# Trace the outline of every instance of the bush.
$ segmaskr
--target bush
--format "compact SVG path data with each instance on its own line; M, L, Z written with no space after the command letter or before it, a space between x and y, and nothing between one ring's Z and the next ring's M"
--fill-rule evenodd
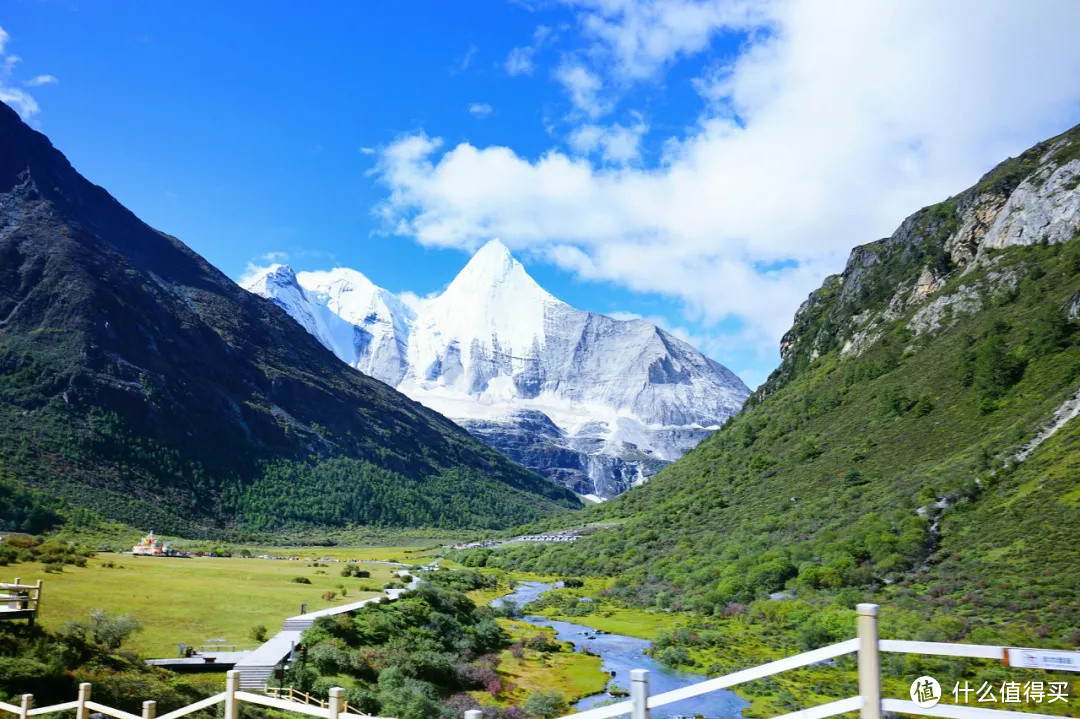
M331 641L314 646L309 653L309 660L316 668L320 674L331 676L339 674L351 666L350 655L338 644Z
M250 636L252 640L262 643L266 641L268 637L268 632L267 627L263 624L258 624L250 629Z
M523 708L528 714L539 719L553 719L565 713L566 709L566 701L562 694L553 690L539 690L531 693L524 703Z
M935 405L931 397L925 393L920 395L914 406L914 411L917 417L922 417L928 415L934 410Z
M547 634L539 633L528 639L525 643L528 647L542 653L555 653L561 651L563 645L554 637Z
M798 642L801 648L808 650L818 648L850 638L853 632L854 623L854 613L849 611L817 611L806 618L800 625L796 633Z
M1002 336L995 334L987 338L975 353L973 376L973 384L984 399L998 399L1022 378L1025 367L1024 361L1010 353Z
M433 685L408 676L400 667L394 666L386 669L380 673L378 681L378 696L381 707L381 714L399 719L431 719L438 716L438 704L439 694Z
M294 583L303 584L311 584L310 579L302 576L298 576L291 579L290 581Z
M130 615L111 615L99 609L90 611L90 617L88 621L71 621L64 626L62 633L66 636L79 639L106 649L118 649L129 636L142 630L142 626L138 619Z
M517 602L511 599L503 598L498 605L494 605L492 608L496 615L508 618L520 618L523 614L522 609Z
M672 668L676 668L691 664L691 659L690 654L686 648L679 646L672 646L663 649L657 653L655 657L657 661L664 665Z

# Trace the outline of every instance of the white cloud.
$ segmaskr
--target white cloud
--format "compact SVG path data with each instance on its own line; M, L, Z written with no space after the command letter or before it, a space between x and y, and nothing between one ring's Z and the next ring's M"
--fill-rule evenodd
M567 58L555 69L553 76L564 88L575 108L589 116L595 118L611 110L611 103L598 97L603 85L601 76L586 67L581 61L573 58Z
M38 114L40 108L33 96L21 88L13 85L16 65L21 62L21 58L7 51L7 47L10 37L4 29L0 26L0 100L15 109L24 120L28 120ZM23 84L27 86L35 86L57 81L55 77L48 75L40 75Z
M404 304L415 312L419 312L423 304L440 295L436 290L425 295L420 295L410 290L404 290L394 293Z
M52 84L58 84L59 82L58 78L52 75L46 74L38 75L31 79L23 83L25 86L34 87Z
M463 73L467 71L471 64L478 50L477 46L470 44L463 56L458 61L455 67L451 72L451 74Z
M533 36L533 42L530 46L512 48L503 64L504 71L510 76L531 75L535 69L535 62L534 57L537 51L554 38L552 27L541 25L535 29Z
M485 103L473 103L468 106L469 112L476 117L481 118L485 118L491 115L494 111L492 105Z
M605 67L624 78L641 79L652 75L681 56L697 53L707 48L715 36L723 32L769 27L775 16L774 0L560 0L566 4L581 10L579 20L586 38L591 41L593 54L603 55Z
M20 89L6 86L0 84L0 101L4 102L15 109L24 120L28 120L38 114L40 107L34 98L28 93Z
M529 47L515 47L510 50L503 65L505 71L509 76L530 75L535 71L535 64L533 58L533 48Z
M288 253L283 251L272 251L264 254L261 258L263 261L271 263L281 263L286 262L289 258Z
M617 123L607 127L594 124L585 124L575 129L568 138L568 143L577 153L585 155L597 154L603 162L616 165L624 165L638 161L640 157L642 136L648 131L648 126L639 118L633 126L624 126Z
M247 262L244 270L235 282L242 287L247 285L266 270L270 267L266 265L258 265L253 262Z
M991 1L787 2L746 6L736 2L577 0L585 35L602 50L566 59L555 74L577 107L594 118L604 110L605 79L615 71L630 79L653 73L684 56L708 48L708 38L728 27L747 24L747 39L736 58L717 58L694 88L709 101L690 131L667 139L662 160L653 167L633 167L552 150L533 159L506 147L442 146L440 139L421 134L404 137L383 150L376 173L391 191L379 211L393 231L432 246L471 248L496 235L516 249L529 249L586 278L615 282L634 291L663 293L683 301L688 318L707 323L734 318L744 327L740 341L774 347L797 306L827 273L838 271L851 247L889 234L906 214L962 190L995 163L1080 120L1080 44L1074 41L1080 22L1080 3ZM583 130L570 143L580 153L602 151L603 130ZM642 18L658 18L655 28Z

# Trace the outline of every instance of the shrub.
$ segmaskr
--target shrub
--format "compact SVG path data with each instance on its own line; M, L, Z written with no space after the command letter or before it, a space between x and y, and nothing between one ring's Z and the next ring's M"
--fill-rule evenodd
M302 576L298 576L291 579L290 581L294 583L303 584L311 584L310 579Z
M566 709L566 701L562 694L553 690L539 690L531 693L524 703L523 708L528 714L539 719L553 719L564 713Z
M366 570L361 570L357 564L350 562L343 567L340 572L341 576L345 577L370 578L370 572Z
M680 646L672 646L661 650L656 655L656 660L669 667L675 668L691 664L691 658L687 649Z
M924 417L934 410L935 405L931 397L925 393L920 395L914 406L914 411L917 417Z
M268 632L267 627L263 624L257 624L250 631L250 636L252 640L262 643L266 641L268 637Z
M322 675L336 675L351 666L351 660L348 652L335 642L327 642L315 646L309 653L309 660Z
M521 617L523 613L521 607L513 600L505 597L499 604L492 607L493 611L499 616L510 618L514 618Z
M1023 360L1010 353L1002 336L995 334L986 339L975 353L973 379L973 384L983 398L997 399L1022 378L1025 364Z
M71 621L64 626L62 633L67 636L77 638L107 649L118 649L129 636L142 630L142 626L138 619L130 615L111 615L102 610L96 609L90 612L90 617L88 621Z
M848 611L819 611L809 615L801 624L796 633L800 647L807 650L824 646L841 641L850 637L853 624L853 613Z
M525 642L528 647L543 653L553 653L558 652L562 649L562 645L556 638L546 634L541 633L533 636Z

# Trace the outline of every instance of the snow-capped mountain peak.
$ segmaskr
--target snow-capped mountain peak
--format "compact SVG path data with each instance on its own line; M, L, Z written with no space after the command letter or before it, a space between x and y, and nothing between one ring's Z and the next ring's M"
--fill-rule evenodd
M273 264L262 268L240 281L248 291L263 295L273 287L287 287L291 285L296 285L296 274L290 266L282 264Z
M518 461L584 494L610 496L644 479L665 464L679 457L739 408L750 391L731 371L645 320L623 321L573 308L541 288L502 242L494 239L481 247L442 293L411 307L361 274L346 268L294 274L288 267L274 266L244 283L249 290L273 299L347 363L392 385L414 399L450 417Z
M304 289L313 294L336 314L354 324L360 324L371 321L373 313L387 321L410 316L415 313L392 293L375 285L364 274L352 269L339 267L328 271L310 271L297 273L297 281Z
M462 389L471 394L483 392L487 383L494 375L485 369L494 369L496 374L507 368L497 369L490 364L535 356L546 343L545 320L548 309L562 303L540 287L499 240L491 240L481 248L440 295L425 302L420 308L416 323L415 341L409 346L409 364L418 371L416 379L421 383L435 381L445 385L448 378L442 367L460 364L463 377Z
M523 266L498 238L489 241L478 250L450 284L442 296L445 297L485 299L508 289L519 292L528 292L545 301L559 301L540 287L527 272Z

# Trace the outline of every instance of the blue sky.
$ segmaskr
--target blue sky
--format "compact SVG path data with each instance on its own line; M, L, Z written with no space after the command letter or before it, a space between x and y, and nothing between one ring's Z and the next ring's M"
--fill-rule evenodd
M928 24L918 2L858 5L716 0L596 0L319 3L317 13L286 2L64 2L16 0L4 4L0 95L49 136L78 169L153 225L180 238L235 279L269 255L304 270L349 265L392 291L434 292L450 280L474 248L493 235L503 238L546 289L581 309L655 317L755 384L778 362L777 341L801 299L828 273L840 270L850 247L889 233L906 213L961 190L1000 159L1080 121L1080 55L1069 29L1080 25L1079 3L958 3Z

